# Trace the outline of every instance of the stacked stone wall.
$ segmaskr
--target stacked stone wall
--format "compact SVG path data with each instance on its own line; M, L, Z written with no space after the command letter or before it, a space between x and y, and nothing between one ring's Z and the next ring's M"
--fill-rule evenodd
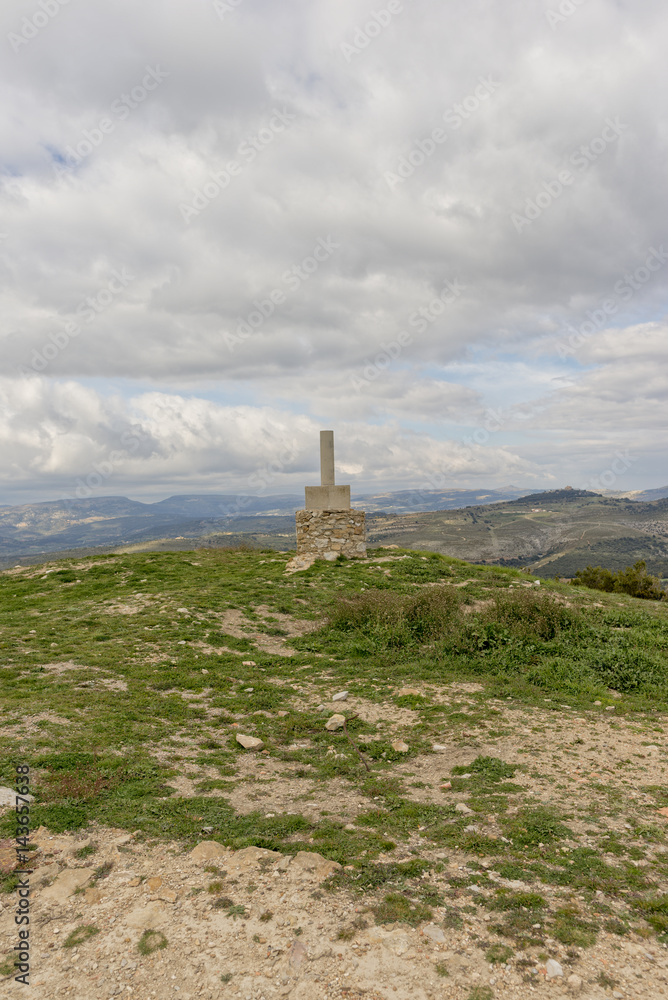
M365 512L353 509L340 510L301 510L296 512L297 555L310 555L332 561L341 554L348 558L366 558Z

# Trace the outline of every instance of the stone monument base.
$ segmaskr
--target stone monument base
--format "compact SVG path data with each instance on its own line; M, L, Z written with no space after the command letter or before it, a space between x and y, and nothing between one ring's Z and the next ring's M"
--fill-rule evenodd
M353 509L335 510L305 510L296 511L297 556L311 556L333 561L341 554L348 558L366 558L365 512Z

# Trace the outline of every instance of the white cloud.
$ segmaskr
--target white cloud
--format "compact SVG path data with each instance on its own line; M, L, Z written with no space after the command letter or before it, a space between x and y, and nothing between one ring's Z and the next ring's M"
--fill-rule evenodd
M143 491L149 481L175 492L192 473L211 486L223 475L238 481L266 461L266 426L298 433L305 464L319 426L333 424L348 461L372 482L406 483L449 461L457 483L473 475L491 487L523 475L558 480L598 462L611 437L630 442L638 455L634 485L657 485L655 434L664 423L663 330L668 268L659 269L628 298L613 289L666 239L664 49L668 11L655 0L635 7L629 0L589 0L552 31L546 15L553 3L412 2L347 63L340 49L376 9L365 0L301 0L287 5L247 0L221 19L212 3L71 1L16 53L7 39L34 9L12 1L0 10L2 112L0 116L0 293L3 375L16 383L7 398L26 411L3 430L6 490L46 497L80 467L114 449L113 434L137 411L153 447L119 460L113 480L129 492ZM457 464L458 440L483 424L488 406L512 408L517 399L541 404L531 424L507 421L472 463ZM617 299L613 330L602 324L566 360L557 352L568 322L578 330L612 293ZM105 377L155 386L131 405L85 386ZM262 301L279 290L284 298L256 330L230 350L230 340ZM405 333L411 338L385 370L356 390L351 381ZM293 288L285 278L329 238L341 245ZM463 288L453 301L421 323L447 281ZM68 149L97 134L89 155L63 174ZM511 219L542 193L539 214L518 232ZM38 390L18 373L33 366L54 383ZM385 175L410 156L410 176L390 187ZM136 99L149 66L162 77L155 89ZM106 301L114 272L133 276ZM179 207L185 204L204 204L187 224ZM438 127L446 137L431 154L427 139ZM223 191L208 186L222 170L231 177ZM299 490L303 468L281 473ZM225 445L230 420L243 447ZM558 193L555 179L567 169L573 177ZM215 381L219 403L203 398ZM87 298L101 306L85 319ZM582 145L595 157L580 163Z

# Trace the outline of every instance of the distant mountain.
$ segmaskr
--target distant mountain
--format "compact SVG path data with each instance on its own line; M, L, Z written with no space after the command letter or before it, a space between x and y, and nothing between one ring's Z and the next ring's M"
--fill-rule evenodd
M19 556L68 550L80 547L128 544L164 537L193 538L221 531L230 532L264 531L260 519L293 517L295 511L303 506L303 495L273 495L211 494L207 495L176 495L155 503L144 503L123 497L106 497L52 501L11 507L0 507L0 556ZM469 505L481 505L521 496L524 491L511 488L507 490L476 491L462 490L443 491L429 490L401 491L359 496L352 505L370 512L404 513L451 509ZM247 522L249 518L258 519L251 526Z
M612 492L604 491L604 495L628 499L640 502L645 502L668 498L668 486L642 491L616 492Z
M652 572L668 576L668 498L648 500L637 492L632 499L567 488L536 493L509 486L501 490L405 490L357 496L353 506L367 510L368 541L439 551L469 561L532 566L536 573L571 575L590 561L616 569L645 557ZM259 547L294 548L294 511L303 506L303 496L271 495L263 497L234 494L177 495L155 503L144 503L119 496L59 501L0 508L0 562L6 566L20 559L34 561L53 553L79 554L81 549L109 551L119 547L180 549L202 545L231 545L246 542Z

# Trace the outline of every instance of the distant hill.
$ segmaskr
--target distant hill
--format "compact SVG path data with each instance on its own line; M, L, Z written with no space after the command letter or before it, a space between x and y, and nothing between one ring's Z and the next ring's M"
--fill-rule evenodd
M668 498L641 501L567 488L537 493L510 488L497 491L397 491L357 497L353 505L367 510L367 531L370 544L389 544L436 551L472 562L530 567L537 575L571 577L590 562L616 570L644 558L651 572L668 580ZM294 548L294 511L304 504L301 496L272 495L264 497L224 494L175 496L150 505L118 496L0 508L0 564L8 566L20 560L35 562L48 555L80 554L121 549L128 551L190 549L195 547L245 544L286 550Z
M211 494L207 495L176 495L155 503L144 503L123 497L107 497L53 501L17 506L0 507L0 558L56 552L77 548L132 544L167 537L195 538L217 532L265 532L264 518L290 518L289 532L294 528L293 513L304 505L303 495L271 495ZM392 492L359 496L353 502L353 506L367 510L400 513L446 509L497 502L522 496L525 491L510 487L506 490L484 491L454 490L450 491L422 490ZM273 521L268 527L271 534L284 529L284 522Z

